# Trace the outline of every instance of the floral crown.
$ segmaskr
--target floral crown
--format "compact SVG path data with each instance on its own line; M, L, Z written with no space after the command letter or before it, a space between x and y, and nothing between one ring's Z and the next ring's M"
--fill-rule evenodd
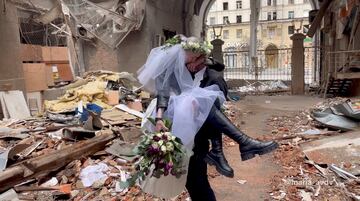
M213 48L213 47L210 43L206 41L204 42L200 42L193 40L187 40L187 38L183 36L179 35L177 35L165 41L165 47L170 47L174 45L181 44L183 49L186 50L188 50L192 52L197 53L208 55L210 54Z

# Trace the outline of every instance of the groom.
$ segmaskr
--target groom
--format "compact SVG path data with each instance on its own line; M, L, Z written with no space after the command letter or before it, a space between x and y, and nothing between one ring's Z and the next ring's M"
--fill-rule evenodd
M215 131L207 126L203 126L196 135L194 141L194 146L193 150L194 154L190 159L186 187L193 201L215 201L216 199L213 191L210 186L207 175L207 163L215 165L217 170L222 174L229 177L234 177L233 169L228 164L224 156L222 149L222 133ZM227 85L224 79L222 77L220 72L224 70L225 66L211 58L206 58L206 56L188 51L186 54L186 66L197 85L202 88L216 84L226 97L228 92ZM168 105L169 98L166 94L159 90L157 97L157 111L164 111ZM158 131L164 128L163 122L159 120L156 125ZM211 136L212 148L209 153L209 136ZM220 105L219 101L215 101L215 106L220 110Z
M195 145L193 150L194 154L190 159L186 187L193 201L215 201L216 199L213 191L209 183L207 173L207 166L206 162L212 161L216 165L216 169L222 174L229 177L233 177L233 169L228 164L222 152L222 137L221 133L217 133L215 138L211 138L212 145L212 149L209 153L209 133L214 132L211 128L203 126L195 137L194 144ZM203 56L196 58L190 59L190 62L187 63L187 67L193 77L197 73L204 70L203 78L200 83L200 87L205 87L216 84L224 94L226 98L228 91L227 85L221 74L225 67L224 65L211 58L206 58ZM221 108L219 103L215 103L217 107Z
M206 161L210 164L215 165L217 170L222 174L229 177L234 177L233 169L228 164L224 156L222 149L222 134L207 126L203 126L196 135L194 141L194 146L193 150L194 154L190 159L186 187L193 201L212 201L216 200L214 193L210 186L207 176L207 166ZM224 79L222 77L220 72L224 70L225 66L211 58L206 58L206 56L202 54L186 51L186 67L194 80L194 84L202 88L216 84L226 97L228 92L227 85ZM167 108L169 100L169 96L167 96L166 90L162 91L160 90L157 95L157 115L162 117L162 114ZM161 118L156 121L156 129L159 130L166 129ZM211 136L212 148L209 153L209 136ZM220 105L219 101L215 101L215 106L220 110Z
M272 141L264 142L256 140L247 135L237 128L220 110L220 101L216 100L200 130L195 134L193 153L190 159L189 163L186 187L193 201L217 201L209 183L207 175L207 167L206 162L216 165L217 170L222 174L229 177L233 177L233 170L229 167L222 151L221 133L223 132L237 143L239 144L239 148L242 160L248 160L258 155L269 153L277 148L278 144ZM183 38L187 41L180 45L185 49L185 61L186 67L185 74L187 69L193 78L192 87L204 87L216 84L223 92L226 98L227 92L227 87L225 82L219 72L223 70L224 66L213 60L207 60L205 55L209 55L209 47L205 44L200 44L192 38ZM157 76L155 82L162 84L157 92L156 125L156 130L166 130L163 119L163 114L167 107L170 95L168 87L164 87L164 78ZM180 90L179 80L175 80L178 82L169 82L168 85L173 84L173 91ZM209 153L209 139L211 135L212 140L212 149ZM175 38L176 40L169 41L169 44L174 43L179 45L179 39ZM180 76L179 73L175 74L174 76ZM207 94L202 94L206 98ZM165 81L169 81L168 77Z

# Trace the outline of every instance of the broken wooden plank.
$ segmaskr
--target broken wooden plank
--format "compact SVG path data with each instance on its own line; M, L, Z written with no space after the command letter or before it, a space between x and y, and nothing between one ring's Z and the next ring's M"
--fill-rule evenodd
M15 186L14 189L16 192L31 191L58 191L69 194L71 191L71 184L62 184L64 185L56 186L47 187L39 186Z
M22 182L30 179L35 178L40 175L45 175L62 167L63 167L73 160L90 155L104 149L106 144L116 137L116 134L111 130L106 130L101 132L100 130L101 134L91 139L80 142L70 146L65 147L64 149L58 150L46 155L40 156L23 162L17 165L6 169L0 173L0 192L7 190L18 184Z
M307 33L307 36L312 37L313 37L317 30L320 25L324 15L325 15L327 9L332 1L333 0L326 0L321 6L315 18L311 24L311 25Z
M111 125L117 125L124 124L128 121L135 120L137 117L133 115L120 110L116 108L113 108L115 109L102 111L101 116L102 119L104 120L103 125L106 126L110 124Z

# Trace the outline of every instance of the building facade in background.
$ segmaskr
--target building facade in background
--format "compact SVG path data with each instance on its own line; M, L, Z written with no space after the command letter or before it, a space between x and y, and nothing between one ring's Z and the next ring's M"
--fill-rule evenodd
M290 48L292 43L290 39L290 36L295 33L306 33L309 27L308 17L311 6L308 0L261 0L260 6L261 6L257 31L258 45L257 43L259 49L273 48L281 49L286 48ZM210 40L214 39L221 34L220 39L225 40L224 49L232 48L245 49L249 45L250 35L250 0L216 0L210 10L207 19L207 23L208 27L207 32L207 39ZM311 46L313 41L307 37L305 40L305 46Z
M307 33L309 26L309 12L312 8L308 0L260 0L260 7L259 20L257 30L257 69L258 75L257 79L264 80L291 80L291 54L292 40L289 38L295 33ZM216 38L221 38L224 42L223 48L224 62L226 66L225 79L255 79L255 67L250 64L249 48L250 36L250 16L251 12L250 5L250 0L216 0L210 9L207 18L207 27L206 34L207 40L212 40ZM315 59L314 54L313 43L311 38L304 39L305 53L305 64L306 62L305 76L306 82L309 83L313 81Z

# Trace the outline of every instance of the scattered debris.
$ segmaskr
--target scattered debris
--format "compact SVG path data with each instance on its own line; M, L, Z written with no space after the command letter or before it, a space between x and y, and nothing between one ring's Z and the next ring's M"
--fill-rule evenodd
M106 164L102 163L98 163L97 165L91 165L81 170L80 174L80 178L82 183L84 187L89 187L93 185L95 183L97 183L97 186L102 186L108 177L106 174L106 173L109 169L109 168Z
M20 201L20 199L19 199L17 194L14 189L9 189L9 190L1 194L0 195L0 200L9 201Z
M52 177L51 179L40 185L43 187L51 187L55 186L59 183L56 177Z
M135 145L133 144L126 143L122 141L118 140L115 140L112 145L105 150L106 152L116 156L126 161L127 162L133 162L137 156L134 152Z
M48 173L54 170L56 170L66 165L70 162L80 157L95 153L98 151L102 150L107 143L117 136L110 130L108 131L103 131L93 138L82 142L75 143L74 145L63 148L44 155L33 158L26 161L22 164L10 167L1 172L0 173L0 191L6 190L15 185L25 181L26 180L34 178L38 175Z
M29 144L16 144L16 145L6 150L0 154L0 171L4 170L7 166L8 160L13 160L15 156L23 151L31 145Z
M335 105L332 107L331 108L334 113L339 115L343 115L350 118L358 120L360 120L360 113L359 102L352 103L350 100L347 100L347 101L341 104Z
M311 193L307 192L304 190L300 190L300 196L302 197L302 201L312 201L311 195L313 195Z
M360 125L359 122L357 122L346 117L337 115L331 113L325 112L313 112L312 115L313 118L317 121L321 123L330 128L344 131L348 131L357 129Z
M354 182L357 184L360 164L357 162L359 156L360 140L358 131L341 133L337 132L340 126L336 123L329 126L328 122L330 118L323 118L324 122L314 121L319 116L313 115L315 111L321 111L326 114L331 114L339 118L349 118L342 114L336 113L331 110L334 106L352 103L358 103L357 100L348 100L340 98L328 99L314 106L313 109L297 112L284 116L274 116L269 119L267 123L273 131L271 137L266 137L266 139L276 139L281 145L275 153L275 159L282 167L279 173L272 181L273 190L270 194L273 199L278 200L325 200L329 198L336 200L343 198L346 200L356 200L360 193L359 188L354 188ZM353 117L351 121L358 122ZM335 131L327 130L335 128ZM356 125L353 129L357 129Z
M265 92L263 93L274 92L289 91L290 89L289 87L280 80L276 81L258 81L253 83L249 83L249 81L246 86L243 86L235 89L235 91L242 92L242 93L259 92Z
M246 181L248 180L237 180L237 183L242 184L242 185L248 182Z
M331 164L329 168L330 170L334 172L339 176L344 179L348 180L353 179L360 179L358 178L352 174L340 168L333 164Z
M106 92L106 87L109 81L118 82L123 86L132 86L132 83L137 80L130 74L126 72L118 73L107 71L94 71L86 74L83 78L87 82L81 82L81 84L77 84L67 88L65 94L57 100L49 101L45 101L45 109L50 112L57 113L61 113L74 111L78 106L78 104L81 100L84 106L88 103L93 103L105 109L110 109L113 107L108 104L108 100L105 94Z
M317 135L323 133L318 129L309 129L305 131L300 134L311 135Z
M122 200L154 200L159 199L142 191L139 185L129 188L122 188L119 181L126 181L131 172L135 171L134 166L139 157L132 151L143 134L140 128L143 106L146 107L150 100L150 95L137 86L131 74L125 72L121 73L116 73L108 71L94 71L86 74L83 78L79 78L69 85L61 87L65 94L52 101L46 101L43 116L31 117L27 115L20 115L13 119L3 119L0 124L0 175L0 200L20 200L24 198L34 200L110 200L116 197ZM11 101L5 101L4 96L12 93L0 92L1 110L6 109L9 118L14 118ZM185 190L175 199L180 201L189 198ZM182 188L175 191L183 191Z
M139 158L133 152L134 146L143 134L140 128L143 108L148 106L150 96L135 85L132 76L127 73L116 73L105 71L88 72L88 74L66 88L65 95L54 101L46 103L44 116L33 118L5 119L0 122L0 166L3 170L0 174L0 192L9 191L11 196L20 198L24 196L35 200L43 197L52 198L63 198L77 200L109 200L116 195L122 200L136 199L141 200L153 200L157 199L141 190L139 186L129 188L122 185L130 173L136 171L133 166ZM359 195L359 163L355 161L359 156L358 151L359 141L356 132L342 133L323 123L314 120L314 112L320 111L357 122L358 100L334 99L315 105L313 109L297 112L292 112L283 116L272 116L266 121L267 127L271 130L271 134L263 138L278 140L280 147L275 153L275 159L282 167L278 175L272 181L273 190L270 194L273 200L300 200L322 199L330 196L356 199ZM252 115L252 111L241 111L241 114L230 105L225 106L225 113L232 120L240 115ZM235 142L224 136L224 147L238 146ZM216 171L210 168L208 173L210 178L220 176ZM184 192L175 200L186 200L189 196ZM352 106L352 112L344 112L341 103L345 107ZM245 185L247 180L237 180L238 185ZM0 100L4 103L4 98L0 95ZM239 122L240 126L247 123ZM109 101L110 93L113 97Z
M115 107L123 111L128 112L128 113L136 116L140 118L143 118L144 114L136 110L130 108L126 105L122 104L120 104L116 106Z

